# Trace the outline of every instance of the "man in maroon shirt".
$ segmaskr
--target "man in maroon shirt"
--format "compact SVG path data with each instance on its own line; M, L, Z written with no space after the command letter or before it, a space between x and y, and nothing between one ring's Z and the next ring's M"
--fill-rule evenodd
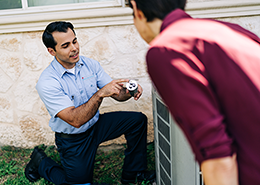
M130 5L133 9L134 23L142 38L151 46L147 54L147 62L148 72L159 93L168 107L171 113L184 132L201 167L206 185L260 185L260 149L259 145L260 137L260 39L255 35L239 26L234 24L206 19L193 19L183 11L187 0L130 0Z

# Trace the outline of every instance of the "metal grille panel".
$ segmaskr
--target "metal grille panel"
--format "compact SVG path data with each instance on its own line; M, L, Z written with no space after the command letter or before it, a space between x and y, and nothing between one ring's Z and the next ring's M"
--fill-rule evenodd
M201 175L198 164L194 160L194 158L189 146L182 132L171 117L167 108L155 90L153 88L152 94L153 98L154 132L155 136L154 140L155 146L156 172L157 170L157 185L203 185L203 181Z

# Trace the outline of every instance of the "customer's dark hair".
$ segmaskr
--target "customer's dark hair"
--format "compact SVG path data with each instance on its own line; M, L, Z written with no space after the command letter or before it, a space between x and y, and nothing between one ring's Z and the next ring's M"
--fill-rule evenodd
M57 22L53 22L48 25L47 26L42 36L42 39L44 44L47 48L51 48L55 50L56 52L55 47L57 44L52 35L53 32L58 31L58 32L62 32L66 33L68 30L69 27L73 32L75 35L74 27L70 22L60 21L55 21Z
M131 1L135 1L137 6L137 9L141 10L144 14L144 15L147 19L147 22L153 21L156 18L163 20L167 14L176 9L179 8L183 10L185 9L186 1L188 0L128 0L129 2L130 7L132 8L132 6Z

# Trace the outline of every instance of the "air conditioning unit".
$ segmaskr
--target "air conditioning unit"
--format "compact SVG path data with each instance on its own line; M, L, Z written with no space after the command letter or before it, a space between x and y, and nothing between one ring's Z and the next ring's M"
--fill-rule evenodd
M152 89L153 109L154 131L155 156L157 179L156 185L203 185L203 179L200 170L199 166L195 160L194 155L191 150L190 146L187 141L182 131L172 118L167 108L163 102L161 98L154 88Z

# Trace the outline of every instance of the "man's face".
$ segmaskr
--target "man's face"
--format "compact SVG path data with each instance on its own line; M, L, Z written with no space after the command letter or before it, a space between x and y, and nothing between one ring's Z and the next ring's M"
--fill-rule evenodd
M69 28L68 29L66 33L56 31L52 33L53 37L57 44L55 47L56 51L55 52L52 48L48 48L49 53L54 56L55 56L57 60L64 68L69 69L74 67L75 65L79 60L79 45L77 41L77 39L73 31Z
M150 27L149 26L149 22L148 24L147 20L142 11L138 10L136 6L136 2L133 0L131 1L133 8L133 13L134 17L133 18L134 24L141 37L149 44L154 38L155 36L152 31Z

